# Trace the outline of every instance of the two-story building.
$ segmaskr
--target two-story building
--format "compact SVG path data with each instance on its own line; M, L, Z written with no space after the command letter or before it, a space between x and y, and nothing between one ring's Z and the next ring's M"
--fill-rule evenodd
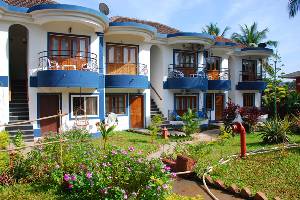
M93 134L97 134L96 122L105 119L107 113L114 113L118 115L118 130L125 130L131 128L145 128L150 124L152 104L156 105L165 117L180 116L190 108L212 121L221 120L223 110L229 98L242 106L260 106L261 92L265 86L261 61L273 52L266 48L247 48L230 40L201 33L182 32L171 27L157 23L123 17L114 17L110 19L100 11L73 5L59 4L50 0L34 0L30 1L6 0L0 2L0 54L1 58L0 83L0 124L2 129L8 124L14 124L6 128L13 136L19 129L23 132L27 141L44 136L49 132L55 132L77 128L84 128ZM41 121L37 119L56 115L60 113L67 114L60 118L52 118ZM26 120L27 124L15 124Z

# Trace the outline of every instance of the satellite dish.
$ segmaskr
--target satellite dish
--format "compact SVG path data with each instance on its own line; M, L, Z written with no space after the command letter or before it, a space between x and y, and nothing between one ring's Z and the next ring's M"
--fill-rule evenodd
M105 3L100 3L99 6L99 10L106 15L109 15L109 11L110 13L109 8Z

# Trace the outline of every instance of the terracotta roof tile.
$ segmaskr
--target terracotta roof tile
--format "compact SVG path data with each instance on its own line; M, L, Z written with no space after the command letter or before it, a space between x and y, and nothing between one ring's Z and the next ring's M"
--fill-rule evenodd
M149 21L137 19L135 18L123 17L119 16L115 16L110 18L111 22L133 22L140 23L152 26L156 28L159 33L166 34L173 34L179 32L179 30L163 24L156 22Z
M53 4L58 3L52 0L2 0L5 2L10 5L15 6L21 7L25 7L29 8L36 5L43 4Z

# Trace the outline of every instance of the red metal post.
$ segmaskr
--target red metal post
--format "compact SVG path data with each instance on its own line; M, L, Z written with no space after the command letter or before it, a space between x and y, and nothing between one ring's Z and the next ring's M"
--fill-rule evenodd
M233 131L239 133L240 133L241 150L241 158L245 158L246 156L246 131L244 127L241 123L237 122L233 125Z
M162 135L164 139L168 139L169 133L167 128L165 126L162 130Z

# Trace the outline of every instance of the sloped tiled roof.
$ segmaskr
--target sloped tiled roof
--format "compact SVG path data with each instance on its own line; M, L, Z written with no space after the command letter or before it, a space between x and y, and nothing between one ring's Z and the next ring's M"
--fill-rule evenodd
M52 0L2 0L5 2L10 5L15 6L21 7L25 7L29 8L36 5L43 4L53 4L58 3Z
M110 18L111 22L134 22L149 25L156 28L159 33L166 34L173 34L179 32L179 30L163 24L156 22L149 21L137 19L135 18L123 17L119 16L115 16Z
M298 71L288 74L283 75L282 78L288 78L292 79L299 78L300 76L300 71Z

